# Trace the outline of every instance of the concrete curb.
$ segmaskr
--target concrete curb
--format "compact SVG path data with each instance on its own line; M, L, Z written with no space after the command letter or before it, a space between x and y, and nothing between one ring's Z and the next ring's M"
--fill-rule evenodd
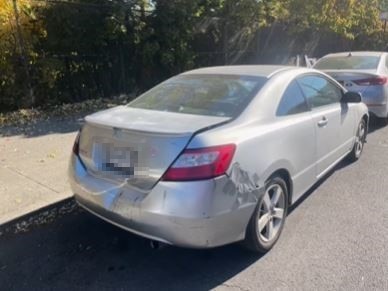
M41 225L50 224L58 218L70 213L77 211L81 211L74 199L74 197L70 197L55 202L49 205L45 206L26 214L0 225L0 237L9 234L14 234L23 233Z

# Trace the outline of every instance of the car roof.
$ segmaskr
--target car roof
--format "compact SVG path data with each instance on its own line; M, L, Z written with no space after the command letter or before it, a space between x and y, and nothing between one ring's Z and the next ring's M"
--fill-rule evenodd
M387 52L375 51L349 51L347 52L342 52L329 54L324 56L324 58L329 57L345 57L349 56L350 53L351 55L352 56L375 56L379 57Z
M193 70L185 72L181 75L196 74L209 74L232 75L242 75L264 77L269 78L273 75L277 73L282 71L300 69L300 67L285 66L279 65L236 65L234 66L223 66L207 67Z

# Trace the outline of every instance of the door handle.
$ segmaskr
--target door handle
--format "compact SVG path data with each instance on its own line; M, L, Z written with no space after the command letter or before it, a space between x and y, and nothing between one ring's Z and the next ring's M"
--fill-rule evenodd
M321 127L323 127L327 125L328 124L328 120L325 116L323 117L322 118L318 123L318 126Z

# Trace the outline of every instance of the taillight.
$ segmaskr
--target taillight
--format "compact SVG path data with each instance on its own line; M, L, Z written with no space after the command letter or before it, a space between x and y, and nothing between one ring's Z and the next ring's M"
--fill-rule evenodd
M79 131L74 142L73 146L72 151L75 155L79 155L79 143L80 137L80 133Z
M213 178L225 174L230 164L234 154L236 146L232 144L196 149L186 149L178 158L174 163L167 171L162 178L162 180L169 181L185 181L207 179Z
M383 85L387 83L388 79L387 77L379 76L377 77L369 78L356 80L352 81L356 84L360 86L380 85Z

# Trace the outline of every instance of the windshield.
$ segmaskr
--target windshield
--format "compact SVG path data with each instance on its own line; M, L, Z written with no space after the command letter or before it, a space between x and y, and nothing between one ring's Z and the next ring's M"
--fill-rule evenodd
M262 77L227 75L201 75L194 74L190 75L181 75L168 80L153 88L136 99L128 105L130 107L162 111L191 114L228 117L235 117L241 113L262 86L263 86L267 79Z
M318 61L314 68L321 70L326 70L333 69L331 70L342 69L366 70L377 69L379 63L380 57L378 56L344 56L342 57L325 57Z

